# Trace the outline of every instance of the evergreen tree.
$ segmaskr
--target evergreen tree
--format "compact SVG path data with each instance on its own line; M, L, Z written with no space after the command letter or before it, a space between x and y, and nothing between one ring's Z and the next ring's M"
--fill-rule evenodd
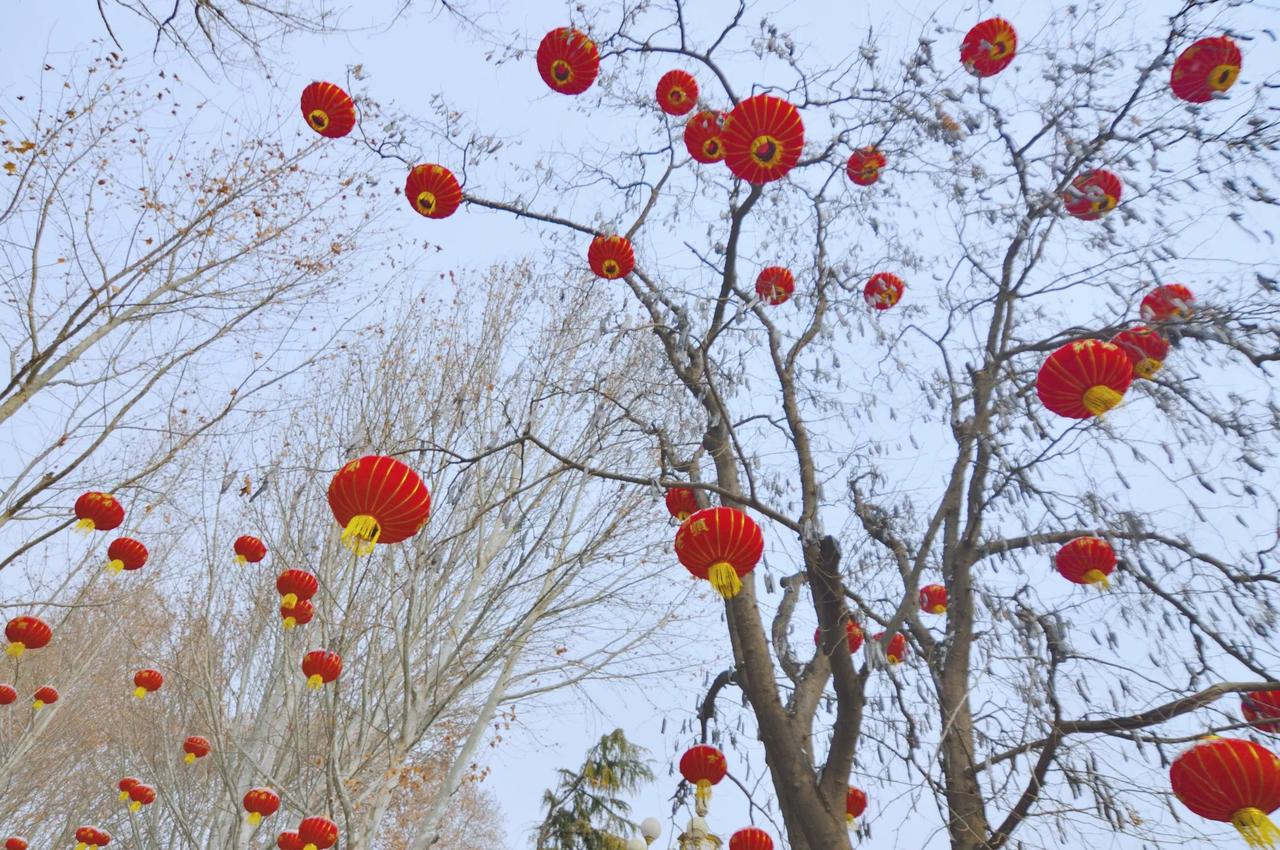
M614 729L590 749L582 766L576 773L566 769L559 769L560 780L556 790L543 793L547 814L537 833L536 850L622 850L626 842L619 834L633 831L637 827L629 820L630 808L621 795L636 791L645 782L655 778L645 757L646 750L628 741L621 729Z

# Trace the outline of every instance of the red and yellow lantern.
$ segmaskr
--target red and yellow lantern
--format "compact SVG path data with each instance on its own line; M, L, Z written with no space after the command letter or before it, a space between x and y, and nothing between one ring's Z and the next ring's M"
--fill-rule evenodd
M1039 370L1036 382L1037 395L1046 408L1057 415L1069 418L1084 419L1101 415L1120 404L1133 379L1133 365L1128 355L1116 344L1094 339L1087 339L1066 344L1053 352Z
M1059 549L1055 556L1055 568L1063 577L1076 584L1092 585L1102 589L1110 588L1109 577L1115 570L1117 563L1117 558L1113 548L1106 540L1097 537L1087 536L1073 539Z
M163 675L156 669L146 668L136 672L133 677L135 688L133 693L136 698L142 699L149 693L159 690L163 684L164 680Z
M867 805L867 796L862 790L853 786L849 786L847 790L846 801L846 818L847 822L851 827L855 822L856 818L860 817L865 812Z
M542 79L552 90L565 95L577 95L588 90L599 73L600 59L597 45L584 33L571 27L561 27L548 32L541 41L536 54L536 63Z
M398 543L416 534L427 521L430 509L430 493L416 472L392 457L370 455L349 462L332 479L328 492L329 504L339 525L343 526L342 540L356 555L365 555L372 551L375 545Z
M1200 39L1185 49L1176 59L1171 72L1170 85L1175 96L1185 101L1196 103L1204 103L1229 90L1237 81L1242 65L1242 55L1234 41L1225 35Z
M1254 725L1255 730L1273 734L1280 733L1280 690L1250 692L1241 695L1242 711L1245 719ZM1258 722L1265 720L1276 722Z
M791 271L785 267L771 266L763 269L758 276L755 287L757 295L764 301L771 305L777 306L789 300L794 292L795 286L795 280Z
M618 235L605 236L599 235L592 240L588 250L588 263L593 273L599 277L609 280L619 279L631 273L635 265L635 257L631 243L626 237Z
M310 600L318 590L318 581L315 575L305 570L293 568L283 571L278 577L276 583L277 592L282 596L281 609L287 609L294 607L298 602Z
M271 817L280 807L280 797L272 789L265 787L255 787L246 792L242 800L243 807L248 814L247 819L250 824L255 826L259 824L264 817Z
M1097 220L1117 206L1122 194L1122 183L1114 173L1101 169L1081 173L1074 178L1063 196L1066 210L1073 217L1087 221Z
M319 134L328 138L340 138L346 136L355 126L356 116L354 103L350 95L337 85L327 82L313 82L303 89L300 101L301 111L309 127Z
M919 592L919 606L922 611L934 614L944 614L947 610L947 592L945 586L938 584L930 584L921 588Z
M315 611L312 603L308 600L299 600L294 606L290 607L281 606L279 610L282 619L283 629L290 630L299 625L305 625L313 619Z
M1195 297L1189 288L1181 284L1167 284L1156 287L1143 298L1140 304L1140 313L1144 321L1151 322L1159 321L1164 322L1189 318L1192 314Z
M431 163L415 165L406 177L405 194L414 210L425 217L433 219L442 219L451 216L459 207L463 199L461 187L453 173L442 165Z
M259 563L264 559L267 553L267 548L261 540L251 535L245 535L237 538L233 545L236 563L243 565L247 563Z
M887 164L886 156L877 148L873 146L856 149L849 157L846 167L846 174L849 180L859 186L868 186L877 182L880 176L880 172Z
M763 553L763 538L759 526L743 511L728 507L715 507L700 510L691 515L681 526L675 538L674 547L679 560L695 577L708 580L723 598L731 599L741 591L741 577L751 573Z
M695 798L704 810L710 800L713 786L719 783L727 774L727 761L721 751L712 746L703 744L692 747L683 754L679 762L679 770L684 779L695 786Z
M342 660L338 654L327 650L314 650L307 653L302 660L301 669L307 679L308 688L317 690L337 679L342 671Z
M33 710L39 710L46 705L51 705L57 702L59 698L59 693L54 687L47 685L37 688L33 695Z
M209 740L201 736L189 736L183 741L184 759L185 764L192 764L198 759L203 758L209 754L212 748Z
M960 53L961 63L969 72L979 77L988 77L996 74L1005 69L1014 59L1017 47L1016 32L1010 23L1002 18L996 17L981 22L969 30L962 42Z
M665 505L670 515L682 523L693 513L699 509L696 496L692 489L678 487L669 489L665 492Z
M695 78L690 74L681 70L672 70L661 76L656 89L656 97L659 105L664 113L675 116L685 115L693 109L697 101L699 89Z
M39 649L48 645L52 638L52 629L47 623L38 617L27 615L21 615L10 620L7 624L5 630L5 637L9 642L5 652L12 657L18 658L28 649Z
M339 836L339 829L333 821L323 817L308 817L299 822L298 833L303 842L303 850L326 850L335 844Z
M863 645L864 639L864 633L859 624L851 618L845 618L844 624L849 652L854 653ZM821 627L815 628L814 639L815 646L822 646L821 637Z
M724 133L728 118L725 113L707 110L696 113L686 124L684 131L684 140L687 151L694 160L703 164L710 164L723 160L725 155L724 146Z
M157 792L155 788L147 784L139 783L129 789L129 796L131 801L129 805L130 810L134 812L138 811L144 806L149 805L157 799Z
M78 498L74 506L74 511L77 521L74 526L77 530L88 531L107 531L115 529L121 525L125 516L123 506L110 494L90 491L83 494Z
M17 699L18 694L15 688L6 683L0 683L0 706L5 706L13 704Z
M758 185L781 179L796 165L802 152L804 141L804 127L798 111L794 105L781 98L766 94L759 94L742 101L729 113L723 139L726 164L734 175L752 184Z
M285 831L278 834L277 843L278 850L303 850L305 844L299 834L295 831Z
M905 289L905 283L901 278L891 273L881 272L872 276L864 287L864 299L869 306L880 311L887 310L896 305L900 300Z
M119 794L119 800L123 802L129 799L129 792L142 781L132 776L126 776L120 780L118 784Z
M1143 325L1136 325L1113 335L1111 342L1121 348L1131 361L1135 377L1150 379L1160 370L1170 350L1170 343L1156 331Z
M1197 743L1174 760L1170 768L1170 781L1175 796L1191 811L1210 820L1231 823L1242 835L1249 847L1273 847L1280 842L1280 830L1266 815L1280 807L1280 757L1258 744L1244 739L1211 738Z
M888 642L884 649L887 660L890 664L895 665L902 663L907 658L908 648L905 633L897 632ZM883 637L884 633L880 632L872 636L873 641L879 643Z
M28 843L24 838L17 836L11 836L5 839L4 850L28 850Z
M75 832L75 837L77 841L76 850L96 850L109 844L112 838L110 834L98 828L89 826L80 826Z
M773 841L767 832L755 826L751 826L736 831L729 839L729 850L773 850Z
M121 537L112 541L107 550L108 562L107 569L108 573L117 574L123 570L138 570L144 566L148 558L148 551L144 544L134 539L126 537Z

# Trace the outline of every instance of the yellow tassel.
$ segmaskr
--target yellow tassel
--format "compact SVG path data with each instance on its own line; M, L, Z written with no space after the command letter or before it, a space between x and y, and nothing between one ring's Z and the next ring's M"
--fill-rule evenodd
M712 785L707 779L703 779L696 782L695 796L696 801L704 807L708 805L710 801L712 793Z
M1082 577L1085 583L1095 586L1100 590L1110 590L1110 584L1108 576L1095 569L1086 572Z
M1134 370L1135 374L1140 377L1149 380L1162 368L1163 362L1149 357L1145 357L1135 365Z
M194 753L187 753L184 757L184 762L188 764L192 764L196 761L196 757Z
M244 565L248 563L247 559L244 555L237 554L234 559L235 563L239 565Z
M94 531L96 526L92 519L84 518L76 522L73 527L77 531L83 533L88 533Z
M847 824L849 829L853 829L855 825L855 819L852 814L846 813L846 818Z
M10 643L6 649L6 654L14 658L19 658L25 650L25 644L20 641L15 641Z
M143 699L147 692L145 688L141 686L135 688L133 693L135 697L139 699Z
M1280 841L1280 829L1267 816L1260 808L1248 807L1235 812L1232 817L1232 824L1242 835L1248 846L1255 848L1275 848Z
M739 593L742 587L741 581L733 567L728 562L717 562L711 566L708 572L708 579L716 591L725 599L731 599Z
M259 812L252 812L248 814L248 822L252 825L257 826L261 822L262 816Z
M119 794L119 800L124 801L128 800L130 794L126 791L121 791Z
M681 511L676 514L676 517L679 523L683 523L691 514L686 511Z
M311 843L307 843L309 844L304 845L304 850L318 850L317 845Z
M76 850L85 850L89 846L83 842L79 842L76 846Z
M44 707L45 704L43 700L36 699L33 703L33 710L39 710Z
M318 674L313 674L308 678L307 683L308 688L317 690L322 688L324 684L323 678Z
M348 522L341 536L341 540L352 552L358 556L366 555L372 552L380 535L380 526L371 515L357 515Z
M119 559L111 559L107 566L107 572L111 574L118 574L123 570L124 562Z
M286 630L292 630L296 625L296 618L289 616L284 618L283 623L283 628Z
M134 800L129 807L131 812L138 812L141 808L143 804L139 801Z
M1123 398L1122 394L1105 385L1095 385L1086 390L1083 399L1083 404L1087 411L1094 416L1099 416L1119 405Z
M288 593L282 597L281 607L285 609L292 609L297 606L298 599L297 595L293 593Z

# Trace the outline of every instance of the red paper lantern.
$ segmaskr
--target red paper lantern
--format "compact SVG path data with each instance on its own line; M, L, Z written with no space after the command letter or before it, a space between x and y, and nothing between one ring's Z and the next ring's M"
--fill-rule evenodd
M328 500L338 524L343 526L342 540L356 555L365 555L372 551L375 545L398 543L416 534L427 521L430 509L430 494L418 474L406 465L391 457L370 455L350 462L335 475L328 490Z
M328 82L313 82L304 88L300 101L302 114L310 127L320 135L330 138L340 138L345 136L353 129L356 119L355 108L352 98L342 89L336 85Z
M981 22L968 31L961 45L960 57L962 65L971 73L979 77L989 77L1005 69L1013 60L1016 54L1017 42L1016 32L1010 23L1002 18L996 17Z
M672 70L662 76L657 86L656 95L660 108L667 114L677 116L685 115L695 107L698 96L698 86L695 78L690 74L681 70Z
M854 620L850 618L846 618L844 623L848 647L851 654L857 651L862 645L864 641L864 633L859 624ZM816 646L821 646L821 627L815 628L814 641Z
M864 288L864 299L868 305L877 310L885 310L889 309L898 303L905 289L905 283L901 278L891 273L880 272L870 278Z
M1122 194L1122 184L1118 177L1110 171L1099 169L1081 173L1074 178L1063 196L1066 209L1069 214L1079 219L1089 221L1097 220L1115 208Z
M757 185L781 179L797 164L804 142L804 129L798 110L786 100L767 94L760 94L743 100L729 113L723 139L726 164L735 176Z
M885 649L885 654L889 663L894 665L902 663L906 658L908 653L908 649L905 634L901 632L897 632L889 641ZM878 632L872 636L872 640L879 643L884 634L883 632Z
M149 805L155 801L157 797L157 793L155 788L149 785L138 783L129 790L129 795L132 801L129 806L130 810L136 812L140 810L144 805Z
M1186 319L1192 315L1195 297L1189 288L1181 284L1167 284L1155 288L1144 297L1140 304L1140 313L1144 321L1150 322Z
M5 636L9 643L6 649L8 655L15 658L19 657L28 649L37 649L45 647L50 641L52 637L52 630L50 626L38 617L23 615L14 618L7 623L5 630Z
M727 762L722 752L714 747L705 744L692 747L683 754L679 762L679 770L684 779L695 786L695 798L704 809L709 802L713 786L719 783L727 774Z
M4 850L27 850L28 846L28 842L20 836L10 836L5 841Z
M763 537L758 525L741 510L728 507L714 507L700 510L691 515L681 526L675 538L674 547L679 560L695 577L709 580L718 593L726 599L733 598L741 589L741 578L752 571L761 557L763 549Z
M1280 689L1270 691L1256 691L1241 695L1242 712L1246 720L1254 724L1254 728L1260 731L1274 734L1280 732ZM1274 720L1278 722L1259 723L1258 720Z
M90 491L85 493L78 498L74 506L74 512L77 519L75 526L78 530L89 531L95 530L104 531L113 530L123 523L124 510L121 504L110 494Z
M265 787L256 787L247 791L242 800L243 807L248 814L247 818L249 823L256 826L265 817L271 817L280 807L280 797L272 789Z
M408 174L405 185L405 194L414 210L425 217L433 219L441 219L449 217L457 210L463 199L462 190L456 178L450 170L439 164L428 163L416 165Z
M294 606L290 607L281 606L279 610L283 623L284 629L290 630L299 625L305 625L313 619L315 611L312 603L308 600L299 600Z
M104 847L110 843L112 835L96 827L82 826L75 831L75 837L77 841L76 850L96 850L96 848Z
M304 844L303 850L326 850L337 841L339 834L338 826L329 819L322 817L309 817L302 820L298 827L298 833Z
M307 677L307 686L312 689L319 689L338 678L342 670L342 662L340 656L333 652L325 650L314 650L309 652L304 656L301 667L302 671Z
M602 278L609 280L619 279L631 273L635 265L634 251L630 242L626 237L615 235L610 236L595 236L588 249L588 263L593 273Z
M37 688L33 695L33 709L38 710L46 705L50 705L57 702L59 698L59 693L54 687L46 685Z
M930 584L921 588L919 594L919 606L922 611L934 614L941 614L947 612L947 592L945 586L938 584Z
M17 698L17 690L8 684L0 684L0 706L5 706L13 704Z
M773 843L768 833L758 827L751 826L736 831L729 839L729 850L773 850Z
M298 833L295 831L286 831L279 834L277 840L277 847L281 850L303 850L305 844Z
M766 302L772 305L779 305L789 300L795 290L795 282L793 274L789 269L778 266L771 266L763 269L758 276L755 287L757 295Z
M1109 588L1108 576L1114 572L1117 562L1115 553L1111 545L1105 540L1095 537L1080 537L1072 540L1060 548L1055 557L1055 567L1062 576L1073 583L1098 586L1101 590Z
M1280 830L1266 815L1280 807L1280 757L1258 744L1244 739L1211 738L1197 743L1174 760L1170 768L1170 781L1175 796L1191 811L1208 819L1233 824L1250 847L1274 847L1280 840Z
M884 154L875 147L865 147L854 151L849 157L846 167L846 174L853 183L860 186L868 186L877 182L880 176L880 172L887 164L887 160Z
M259 563L265 558L267 551L265 544L258 538L247 534L236 539L233 545L235 560L238 564Z
M278 576L276 583L277 592L282 596L281 609L293 608L299 601L310 600L318 590L318 581L315 575L305 570L291 568L284 571Z
M541 77L552 90L567 95L581 94L591 86L599 72L600 60L597 46L584 32L568 27L553 29L544 36L537 51L536 62Z
M850 785L847 790L846 801L846 820L851 826L856 819L864 813L867 806L867 796L862 790Z
M184 762L188 764L194 763L198 759L205 757L211 752L211 744L208 739L201 736L189 736L183 741L184 758Z
M665 505L670 515L682 523L693 513L699 509L695 493L690 488L671 488L665 492Z
M1170 350L1170 343L1156 331L1143 325L1137 325L1117 333L1110 341L1119 347L1129 358L1132 364L1135 377L1150 379L1160 370Z
M1194 103L1204 103L1229 90L1236 82L1242 66L1242 55L1234 41L1225 35L1199 39L1183 51L1176 59L1171 72L1170 84L1175 97Z
M1088 339L1066 344L1053 352L1039 370L1036 382L1037 395L1046 408L1057 415L1070 418L1084 419L1100 415L1120 404L1133 379L1133 365L1127 354L1116 344L1094 339Z
M134 674L133 681L135 685L134 696L140 699L144 698L147 693L156 691L161 688L164 679L161 673L153 669L147 668L138 671Z
M723 137L728 115L715 111L701 111L694 115L686 124L684 132L684 140L687 151L694 160L703 164L709 164L721 161L724 157L724 146Z
M129 799L129 792L142 781L134 777L126 776L120 780L118 784L119 794L119 800L124 801Z
M148 551L144 544L134 539L126 537L120 537L110 543L107 550L108 562L107 571L115 575L122 570L138 570L144 566L148 557Z

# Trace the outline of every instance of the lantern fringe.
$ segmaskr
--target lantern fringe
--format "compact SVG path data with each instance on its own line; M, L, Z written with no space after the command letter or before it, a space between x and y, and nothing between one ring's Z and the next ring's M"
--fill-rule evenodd
M85 850L90 846L83 842L78 842L76 846L76 850Z
M304 846L303 850L318 850L318 846L313 843L308 843Z
M849 829L855 828L855 824L856 820L852 814L846 813L846 821Z
M307 686L309 689L318 690L324 686L324 679L318 674L312 674L307 681Z
M124 569L124 562L119 559L111 559L107 566L107 572L111 574L118 574Z
M95 530L95 524L93 520L88 518L80 518L72 527L78 532L86 534Z
M1119 405L1124 396L1109 386L1098 384L1087 389L1083 397L1083 405L1089 413L1095 416L1099 416Z
M129 792L121 790L119 794L119 801L126 801L129 797Z
M196 760L196 755L193 753L187 753L184 757L184 762L188 764L193 764Z
M712 783L706 779L699 779L695 786L695 807L698 814L704 817L708 809L712 793Z
M43 700L36 699L33 703L33 710L39 710L44 707L45 704Z
M129 808L131 812L138 812L142 807L142 802L134 800L130 805Z
M239 565L244 565L248 563L248 559L243 555L237 554L234 559L235 563Z
M262 816L259 812L250 812L248 815L248 821L251 825L256 826L261 822Z
M708 571L708 579L716 591L726 600L734 597L741 591L742 583L734 568L727 562L720 561L712 565Z
M19 658L24 652L26 647L24 643L20 641L15 641L8 644L6 650L6 654L14 658Z
M294 593L287 593L282 598L281 608L292 609L297 606L298 599L297 595Z
M1100 590L1106 591L1110 589L1110 582L1107 575L1096 569L1093 569L1086 572L1082 577L1085 583L1095 586Z
M381 532L380 526L372 516L362 514L354 517L347 523L341 536L342 541L356 556L364 556L373 551Z
M1254 807L1247 807L1234 813L1231 820L1232 824L1242 835L1248 846L1255 848L1275 848L1280 841L1280 829L1267 816L1261 809Z
M145 698L147 692L145 688L141 686L136 686L133 693L136 698L141 699Z
M290 616L286 616L283 621L283 628L286 630L291 630L296 627L297 622L295 617Z
M1135 374L1142 378L1150 380L1161 369L1163 365L1162 361L1148 357L1144 357L1135 365L1134 370Z

